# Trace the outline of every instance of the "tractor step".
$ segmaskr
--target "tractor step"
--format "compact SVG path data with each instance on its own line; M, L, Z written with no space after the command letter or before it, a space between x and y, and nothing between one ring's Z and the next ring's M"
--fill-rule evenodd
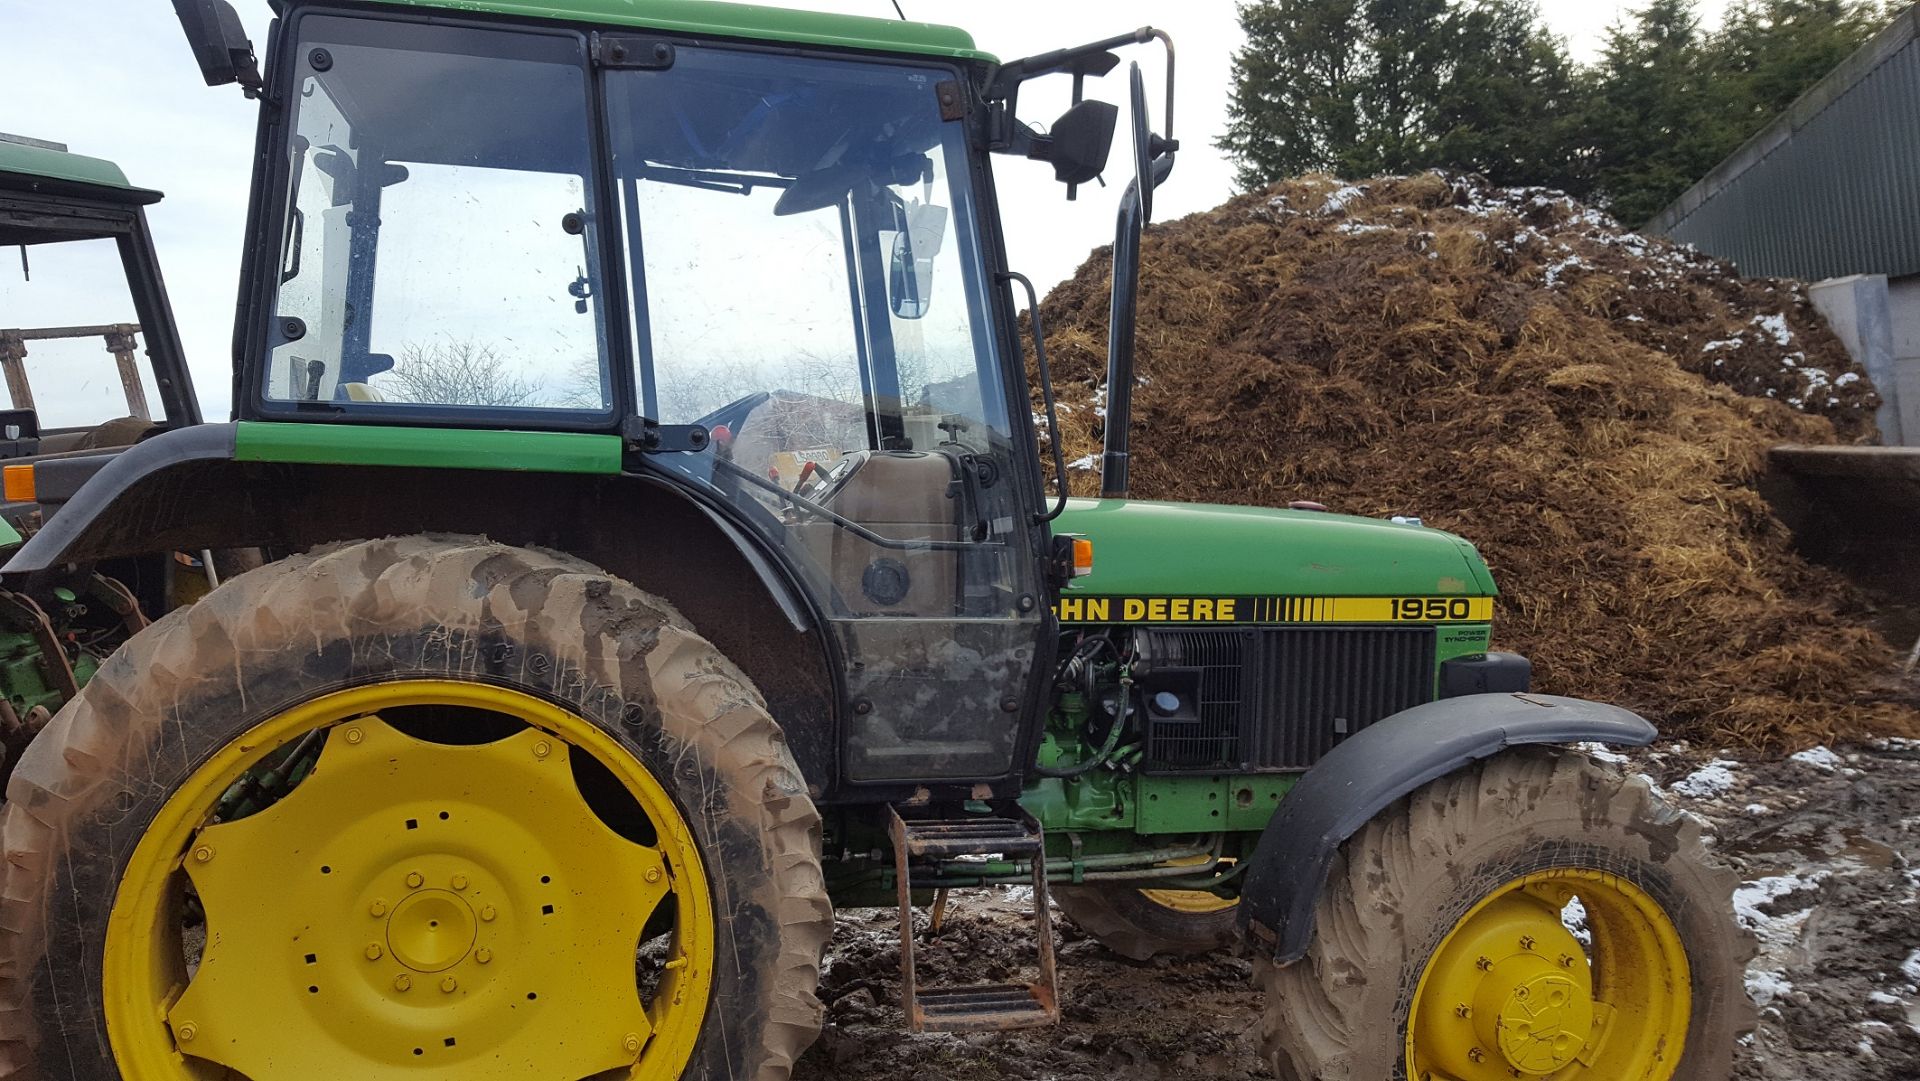
M1017 818L983 815L941 819L903 818L896 807L891 814L890 831L893 842L901 927L902 1006L911 1031L968 1032L1045 1026L1058 1022L1059 1010L1043 834L1040 824L1022 810ZM1004 983L922 988L917 977L912 919L913 864L929 871L927 863L967 856L993 856L1029 860L1033 869L1033 904L1039 974L1036 984Z

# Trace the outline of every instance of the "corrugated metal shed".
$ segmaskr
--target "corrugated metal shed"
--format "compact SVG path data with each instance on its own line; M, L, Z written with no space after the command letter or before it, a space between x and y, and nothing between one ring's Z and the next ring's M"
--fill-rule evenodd
M1865 273L1901 276L1920 272L1920 9L1906 11L1653 220L1645 231L1665 234L1735 263L1744 274L1819 279Z

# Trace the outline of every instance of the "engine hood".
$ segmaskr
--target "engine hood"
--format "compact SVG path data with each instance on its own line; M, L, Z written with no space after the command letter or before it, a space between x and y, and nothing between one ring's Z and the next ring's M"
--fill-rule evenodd
M1094 595L1254 594L1288 596L1491 596L1497 591L1485 563L1470 543L1444 531L1409 524L1319 512L1155 501L1074 499L1054 525L1055 532L1084 535L1094 543L1093 573L1075 580L1069 592Z

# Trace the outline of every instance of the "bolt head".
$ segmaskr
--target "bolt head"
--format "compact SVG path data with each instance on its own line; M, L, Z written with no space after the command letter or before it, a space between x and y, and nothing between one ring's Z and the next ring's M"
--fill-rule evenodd
M393 986L397 991L404 992L409 990L412 984L410 976L404 973L394 977Z
M424 876L418 871L408 872L405 880L408 887L418 889L424 884Z
M370 915L377 918L385 915L387 911L387 904L383 900L377 899L372 901L369 907L369 911Z
M1493 967L1493 963L1490 958L1483 956L1477 959L1476 966L1480 971L1488 971Z
M377 943L369 943L365 949L364 954L369 961L377 961L382 957L384 952L382 946Z
M638 1034L634 1033L627 1033L623 1039L623 1047L628 1054L638 1054L642 1048L643 1044Z
M492 951L488 948L482 947L475 951L474 955L476 962L483 965L490 963L493 957Z
M177 1039L183 1042L189 1042L195 1039L197 1035L197 1030L195 1025L191 1023L185 1023L175 1028Z
M1466 1004L1461 1004L1456 1007L1455 1012L1458 1017L1465 1018L1470 1018L1472 1015L1472 1010L1470 1006Z
M451 993L457 990L457 980L450 976L443 979L440 984L440 990L444 993Z
M1533 950L1535 945L1535 939L1531 936L1523 936L1520 941L1521 948L1525 950Z
M201 845L194 850L194 858L197 862L204 863L209 862L215 857L215 851L211 846Z
M662 872L657 868L649 868L644 875L645 881L649 883L658 883L663 877Z
M497 912L494 906L490 905L485 905L480 912L480 917L483 922L491 922L496 918Z
M1484 1060L1485 1056L1484 1052L1478 1048L1473 1048L1468 1051L1468 1055L1469 1059L1475 1062L1480 1062Z
M535 743L533 747L533 753L535 757L543 759L548 757L551 753L552 749L551 744L544 739Z
M356 727L348 727L343 734L348 743L356 745L360 743L364 740L364 732L360 729Z
M457 891L465 890L469 884L468 876L464 874L457 874L452 877L451 882L452 888Z
M1559 958L1559 963L1564 967L1572 968L1575 963L1575 958L1570 955L1562 954Z

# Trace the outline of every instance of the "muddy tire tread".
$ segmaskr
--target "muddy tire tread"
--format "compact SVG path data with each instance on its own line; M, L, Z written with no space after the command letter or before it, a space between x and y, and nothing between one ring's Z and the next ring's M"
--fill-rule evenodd
M1304 959L1285 967L1256 958L1255 977L1268 999L1257 1033L1278 1081L1406 1081L1399 1026L1411 987L1426 959L1426 945L1410 942L1401 925L1417 884L1448 866L1453 855L1483 831L1524 824L1526 809L1562 798L1604 808L1605 823L1655 822L1673 830L1677 850L1664 863L1690 878L1695 898L1718 898L1727 918L1706 921L1723 933L1693 954L1695 994L1714 999L1704 1012L1708 1030L1692 1032L1679 1075L1689 1081L1722 1081L1731 1076L1733 1051L1740 1035L1752 1028L1754 1009L1744 994L1744 968L1755 947L1751 935L1734 927L1729 903L1739 878L1708 854L1699 821L1660 802L1645 777L1630 777L1574 751L1530 749L1511 751L1435 781L1375 818L1343 846L1318 903L1314 938ZM1391 980L1403 989L1392 1018L1382 1016L1381 980ZM1474 883L1491 890L1500 882Z
M824 1011L814 991L833 919L818 856L822 824L778 726L748 679L668 603L565 553L507 546L474 537L417 535L331 545L246 572L195 605L168 614L106 661L81 694L55 717L12 773L0 827L0 1081L39 1081L44 1071L37 1059L36 977L46 962L50 892L74 817L111 795L125 764L152 752L165 727L165 703L184 699L195 684L218 672L207 656L223 650L235 657L256 642L314 640L424 610L449 623L479 621L487 605L494 620L530 615L507 610L507 598L533 594L579 606L581 611L612 592L629 619L654 624L658 641L645 655L597 657L601 664L645 663L658 697L677 696L713 741L698 749L725 764L729 783L759 818L779 900L772 919L782 930L759 1060L742 1081L782 1081L818 1034ZM624 624L608 623L603 633L617 637Z

